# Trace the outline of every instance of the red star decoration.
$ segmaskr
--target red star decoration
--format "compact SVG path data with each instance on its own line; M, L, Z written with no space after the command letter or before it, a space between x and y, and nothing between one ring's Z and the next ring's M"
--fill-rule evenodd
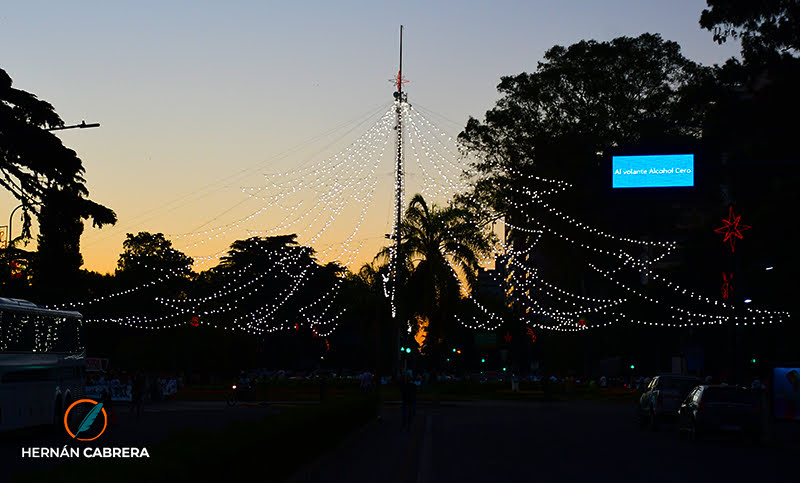
M191 320L190 326L197 327L199 326L199 317L195 316L193 316Z
M578 326L583 327L587 326L586 325L586 323L585 319L580 319L578 323Z
M728 299L732 293L733 289L732 283L733 273L728 273L722 272L723 283L721 289L722 299Z
M723 242L729 242L733 253L735 250L735 238L743 239L741 232L749 229L752 227L740 223L741 215L735 217L732 204L729 208L729 216L727 220L723 219L722 218L723 226L714 230L717 233L724 233L724 237Z
M299 329L299 323L296 323L295 326L295 330L298 331Z
M401 74L399 70L398 73L396 77L392 79L390 79L391 83L392 81L398 89L399 90L402 86L403 85L409 82L408 80L403 77L401 77Z
M510 333L508 331L504 337L506 343L510 343L512 337Z

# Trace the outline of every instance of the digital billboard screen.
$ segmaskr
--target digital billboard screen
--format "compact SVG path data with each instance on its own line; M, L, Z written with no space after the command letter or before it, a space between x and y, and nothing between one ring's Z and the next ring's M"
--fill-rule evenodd
M644 155L612 156L612 188L643 188L666 187L689 187L694 186L694 154L670 154L668 155Z
M792 420L800 420L800 368L794 367L774 367L773 372L773 410L776 418Z

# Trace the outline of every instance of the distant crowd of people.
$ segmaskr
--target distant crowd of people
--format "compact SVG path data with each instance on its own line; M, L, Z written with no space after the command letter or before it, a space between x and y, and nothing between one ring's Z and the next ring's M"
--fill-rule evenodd
M142 372L134 374L118 371L108 371L110 372L91 373L87 374L86 393L88 397L100 399L105 392L111 401L121 401L135 403L140 400L161 401L177 393L179 388L183 386L183 376L166 374L152 375L147 375Z

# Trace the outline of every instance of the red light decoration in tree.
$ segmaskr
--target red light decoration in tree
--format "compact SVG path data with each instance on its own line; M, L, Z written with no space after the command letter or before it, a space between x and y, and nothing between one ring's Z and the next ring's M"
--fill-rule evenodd
M199 317L195 316L193 316L191 320L190 325L194 327L198 327L199 325Z
M727 273L723 272L722 275L723 281L721 289L721 294L723 299L727 299L731 296L733 291L733 287L732 283L733 273Z
M510 343L512 337L510 333L511 332L507 332L505 336L504 337L505 341L507 344Z
M16 279L17 279L21 278L22 274L22 268L20 264L16 261L11 261L10 266L11 269L10 274L11 278Z
M586 325L586 320L582 318L579 320L577 325L581 327L585 327Z
M740 223L741 215L735 217L732 204L729 208L729 216L727 220L722 219L724 225L714 230L717 233L723 233L724 237L723 242L730 242L731 250L733 253L735 249L735 238L742 239L743 237L741 232L749 229L752 227Z
M527 331L527 335L530 336L531 340L531 342L535 342L536 340L536 336L532 328L528 327L526 333Z

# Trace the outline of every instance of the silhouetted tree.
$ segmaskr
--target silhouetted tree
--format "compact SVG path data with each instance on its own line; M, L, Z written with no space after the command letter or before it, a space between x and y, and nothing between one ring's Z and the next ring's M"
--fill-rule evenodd
M638 37L620 37L607 42L582 41L568 47L556 46L547 51L535 72L502 77L498 89L501 96L494 108L486 112L484 122L470 118L458 141L479 160L472 166L476 177L474 190L462 202L476 199L479 204L491 206L500 213L508 213L511 206L527 202L527 191L539 186L519 173L549 176L583 185L595 185L604 151L611 147L655 141L698 139L705 116L704 104L696 101L714 75L712 71L683 57L678 43L663 40L658 34L644 34ZM578 205L596 195L588 191Z
M33 299L33 295L31 285L33 277L32 268L33 262L36 258L36 253L11 246L4 250L0 250L0 296L10 298Z
M41 300L49 302L65 299L75 295L80 288L78 281L80 267L84 264L80 251L80 238L84 230L83 220L91 217L97 226L116 223L116 215L110 210L82 197L74 191L74 187L58 187L54 186L45 191L43 202L39 215L39 227L38 244L34 267L34 286Z
M130 233L126 234L126 239L123 243L123 251L120 255L117 264L116 274L125 279L135 279L139 281L155 279L169 273L188 275L191 271L193 259L172 247L172 242L161 233L140 232L135 235Z
M771 277L763 277L765 264L779 263L783 266L795 267L800 259L793 242L800 234L800 229L784 220L791 219L797 197L795 188L800 182L800 171L795 140L798 124L796 119L800 106L800 91L796 88L800 80L800 3L794 0L771 0L752 2L708 0L709 9L702 11L700 26L714 32L715 41L722 43L733 37L741 40L743 61L733 58L716 70L717 95L704 129L703 139L705 143L724 155L728 198L736 203L757 230L753 230L748 242L749 251L736 251L743 269L738 286L743 289L743 281L748 280L748 295L781 308L793 296L792 270L770 272ZM795 338L797 334L786 333L785 340ZM795 326L786 324L787 330Z
M116 222L116 216L112 210L88 199L82 163L74 151L64 146L60 139L44 129L60 126L64 124L51 105L32 94L12 87L12 80L4 70L0 69L0 175L0 186L5 188L23 204L22 240L30 237L31 215L38 215L40 223L40 252L35 263L35 282L45 298L52 298L58 289L71 286L82 262L79 249L82 220L91 219L94 225L99 227Z
M728 0L706 0L709 9L704 9L700 18L700 26L714 32L714 40L720 43L726 42L728 38L741 39L743 55L746 61L786 55L797 56L800 52L800 3L795 0L770 0L750 1Z
M634 38L622 37L605 42L582 41L567 47L556 46L547 51L535 72L503 77L498 87L501 97L494 108L486 112L484 122L471 117L458 139L463 147L478 159L473 164L474 188L458 201L483 217L503 217L511 225L526 226L529 219L552 217L549 211L532 202L533 195L542 196L559 186L539 179L564 180L575 186L567 195L554 198L554 207L585 223L608 226L608 213L613 210L607 193L608 175L602 168L609 149L624 146L698 143L715 93L714 70L699 65L682 56L678 43L663 40L658 34L644 34ZM551 277L580 276L573 283L580 283L582 260L569 243L543 240L552 266L543 268ZM645 223L657 219L667 227L668 206L656 217L650 205L648 215L624 217ZM524 232L516 232L523 247L529 245ZM641 232L652 233L651 227L642 225ZM642 206L627 206L626 210L646 209Z
M404 282L405 302L410 305L405 308L410 316L418 316L427 322L427 335L424 342L424 350L432 356L435 365L438 361L439 349L453 320L453 312L461 293L458 277L463 279L464 287L468 292L475 285L480 258L488 255L492 248L492 235L477 224L474 218L467 210L451 206L440 208L434 204L429 206L421 194L416 194L412 199L402 221L399 232L401 238L398 257L399 264L403 265L408 278ZM379 252L377 259L388 260L392 249L388 247Z

